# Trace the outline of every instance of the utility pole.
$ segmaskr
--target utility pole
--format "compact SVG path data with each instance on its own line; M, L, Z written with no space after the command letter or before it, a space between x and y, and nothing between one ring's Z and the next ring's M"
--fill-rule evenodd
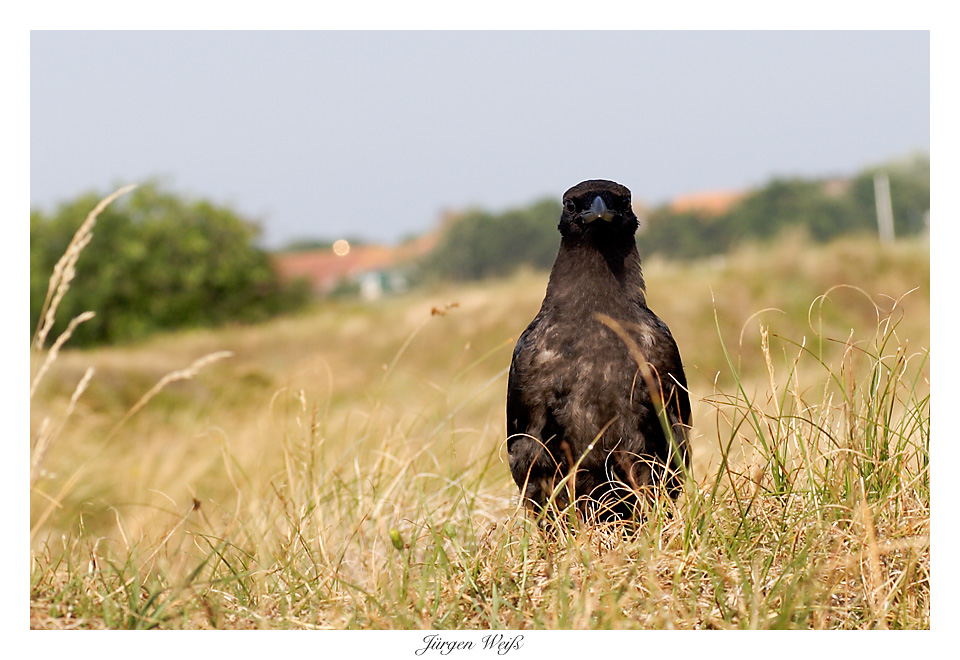
M889 179L886 173L877 173L874 177L875 199L878 227L880 241L883 243L892 243L894 239L894 231L892 205L889 184Z

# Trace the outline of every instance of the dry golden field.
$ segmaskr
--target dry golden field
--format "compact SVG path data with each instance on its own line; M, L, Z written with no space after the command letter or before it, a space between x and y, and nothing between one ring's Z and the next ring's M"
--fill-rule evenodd
M142 344L82 351L63 349L39 380L31 401L31 626L35 628L409 628L448 629L673 628L928 628L930 615L929 544L929 245L924 237L883 247L867 237L818 246L787 237L772 246L747 246L723 258L690 263L645 261L649 305L671 326L684 358L694 412L694 475L679 503L658 505L638 528L571 528L555 536L544 535L521 513L506 461L503 396L513 343L540 306L547 274L528 272L497 281L423 289L374 303L322 302L308 312L260 325L162 335ZM45 350L32 355L32 378L49 354Z

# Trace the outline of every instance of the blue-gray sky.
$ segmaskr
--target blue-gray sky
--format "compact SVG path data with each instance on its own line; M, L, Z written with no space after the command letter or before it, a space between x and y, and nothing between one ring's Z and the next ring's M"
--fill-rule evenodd
M295 238L355 235L386 242L431 229L442 210L476 205L498 210L560 193L584 178L611 178L631 187L636 198L655 204L684 193L760 185L773 176L841 176L886 159L930 149L930 43L929 32L38 32L31 34L31 205L47 210L85 190L110 191L115 185L158 177L175 191L229 204L263 226L263 245L275 248Z

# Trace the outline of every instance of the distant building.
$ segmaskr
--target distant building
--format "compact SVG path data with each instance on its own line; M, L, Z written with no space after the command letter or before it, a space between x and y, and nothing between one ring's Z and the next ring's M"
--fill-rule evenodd
M846 194L850 191L852 184L851 180L844 178L831 178L833 179L828 179L823 182L823 191L827 196L835 198L840 197Z
M677 213L699 212L711 216L719 216L729 211L734 205L747 196L748 192L744 191L727 191L709 191L689 194L680 196L672 200L668 206L672 212Z
M282 280L306 279L317 296L326 296L344 284L357 286L363 299L375 300L385 293L405 290L408 283L400 268L402 263L426 254L437 244L437 234L431 233L398 246L370 245L348 246L347 250L339 249L337 253L332 247L274 254L273 261Z

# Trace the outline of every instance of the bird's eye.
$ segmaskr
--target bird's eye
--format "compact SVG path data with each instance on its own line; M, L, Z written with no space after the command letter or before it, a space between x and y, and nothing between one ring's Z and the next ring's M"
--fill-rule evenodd
M571 200L564 200L564 209L568 212L573 213L576 209L575 203Z

